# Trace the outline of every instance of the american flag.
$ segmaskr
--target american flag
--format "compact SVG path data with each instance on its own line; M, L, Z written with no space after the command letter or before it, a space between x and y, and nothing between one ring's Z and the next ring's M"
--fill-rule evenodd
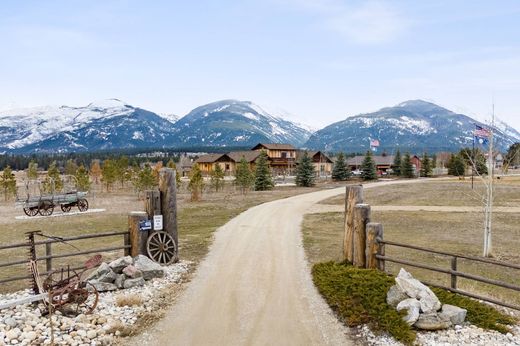
M478 138L489 138L490 136L490 132L489 130L478 125L476 125L476 128L474 132L474 136Z
M378 140L370 140L370 146L373 147L378 147L380 144Z

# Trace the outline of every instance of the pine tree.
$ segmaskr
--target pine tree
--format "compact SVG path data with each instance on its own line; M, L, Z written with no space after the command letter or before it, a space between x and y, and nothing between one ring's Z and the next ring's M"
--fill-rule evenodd
M43 188L45 192L50 193L60 192L62 190L63 186L63 182L61 178L59 169L57 167L56 161L53 161L50 165L47 172L47 175L43 183Z
M204 184L202 173L198 164L194 164L191 171L189 184L188 188L191 192L191 201L199 201L201 197Z
M109 192L114 183L117 179L116 164L113 160L107 159L103 161L102 172L102 179L101 179L105 185L107 193L108 192Z
M304 187L310 187L315 185L315 181L316 175L314 166L311 158L305 150L303 155L297 165L296 170L296 185Z
M449 175L458 176L463 176L465 175L466 167L465 160L459 155L452 154L450 158L450 160L448 164L448 173Z
M373 180L377 179L376 165L373 159L372 154L370 150L368 150L361 166L362 173L361 174L361 178L364 180Z
M400 176L401 174L401 169L402 161L400 151L398 148L397 151L394 157L393 166L392 164L393 171L396 176Z
M160 171L163 167L163 163L162 161L158 161L154 166L153 173L158 185L159 179Z
M401 166L401 175L406 178L414 178L415 176L412 161L411 163L411 158L410 153L407 152L402 159Z
M241 190L242 194L246 194L253 184L255 179L250 169L248 162L242 157L237 166L235 176L235 183L239 188Z
M273 179L269 167L267 154L263 149L256 161L255 182L255 191L262 191L271 190L274 186Z
M7 201L10 195L16 195L16 178L9 165L4 168L2 175L0 177L0 188L2 189L4 196L5 201Z
M341 152L340 152L334 164L332 172L332 179L338 181L343 181L347 180L350 176L350 170L347 164L346 165L345 155Z
M90 175L91 175L93 180L96 185L99 184L100 179L102 172L100 165L99 160L93 160L90 166Z
M80 165L75 174L76 182L76 186L79 192L80 191L90 191L91 184L90 179L88 172L84 166Z
M426 153L423 153L423 158L422 156L421 163L420 176L423 177L430 177L432 174L431 161L429 157L428 157Z
M65 175L75 175L78 168L78 166L74 160L72 159L70 159L66 161L64 171Z
M434 169L437 167L437 156L435 153L433 156L432 154L431 163L431 168Z
M216 163L214 168L210 174L210 179L211 187L215 189L215 192L219 192L218 191L223 189L224 183L224 172L221 167L220 164Z
M36 180L38 176L38 171L37 173L38 167L38 163L33 160L31 160L28 165L27 174L27 178L30 180Z
M175 162L170 157L170 159L167 163L167 168L175 169L176 173L176 185L177 189L179 189L181 185L181 177L179 172L177 169Z

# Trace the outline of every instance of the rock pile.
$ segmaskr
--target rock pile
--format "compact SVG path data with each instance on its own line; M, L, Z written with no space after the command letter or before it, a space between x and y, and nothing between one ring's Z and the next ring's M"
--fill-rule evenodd
M126 289L134 287L143 286L147 280L164 277L165 271L162 266L143 255L139 255L134 258L127 256L117 259L107 264L104 261L86 280L100 292L117 290L118 289Z
M402 268L395 279L396 285L392 286L387 294L387 303L392 306L396 307L397 311L407 310L407 315L403 318L407 323L419 329L428 330L436 330L449 328L453 325L459 325L463 323L465 319L467 310L451 305L446 304L442 305L439 300L429 288L416 279L409 273Z

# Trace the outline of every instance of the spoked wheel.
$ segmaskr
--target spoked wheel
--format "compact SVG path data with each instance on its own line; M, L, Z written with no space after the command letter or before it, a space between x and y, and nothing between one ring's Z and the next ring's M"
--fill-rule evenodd
M26 215L30 217L35 216L38 214L38 207L24 207L23 210Z
M61 207L62 212L66 213L70 211L72 207L70 204L62 204Z
M39 207L38 212L41 216L48 216L52 215L54 209L54 205L52 204L44 203Z
M177 246L172 236L164 231L158 231L153 233L148 237L147 242L147 252L149 257L156 262L160 264L167 265L171 264L176 260L177 256Z
M89 204L88 206L88 201L85 199L80 199L77 204L80 212L84 212L88 210Z
M71 290L68 294L67 303L73 312L74 310L76 314L81 313L88 314L92 313L98 304L99 296L97 289L91 284L87 283L85 288L78 288Z

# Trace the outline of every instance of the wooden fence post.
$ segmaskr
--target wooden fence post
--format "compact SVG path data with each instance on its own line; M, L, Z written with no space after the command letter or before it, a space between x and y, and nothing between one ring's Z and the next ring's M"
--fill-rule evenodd
M383 238L383 225L380 223L371 223L366 224L366 251L365 249L366 257L366 269L379 269L379 260L375 257L379 252L379 246L382 245L378 242L378 238Z
M49 257L52 256L52 243L47 243L45 244L46 254L46 272L49 273L52 271L52 258Z
M457 275L452 273L451 276L451 288L453 289L457 289ZM456 272L457 270L457 257L455 256L453 256L451 260L451 268L452 272Z
M134 211L129 213L128 218L128 228L130 235L130 246L131 244L130 252L130 256L134 257L140 254L146 255L146 244L147 236L148 232L144 232L140 231L139 226L139 222L147 219L147 214L144 212L138 212Z
M345 210L344 234L343 247L343 259L349 262L353 263L353 245L354 223L354 211L355 205L363 202L363 185L346 185Z
M160 194L161 212L163 216L163 230L172 236L178 248L179 247L178 240L177 215L176 185L176 173L175 169L167 168L161 168L159 176L159 188Z
M130 256L131 254L131 245L130 235L131 234L127 233L123 235L124 246L130 246L130 247L126 247L124 250L124 256Z
M354 223L353 246L353 265L357 267L364 268L366 263L366 257L365 253L366 247L366 226L370 219L370 205L366 204L357 204L354 208Z

